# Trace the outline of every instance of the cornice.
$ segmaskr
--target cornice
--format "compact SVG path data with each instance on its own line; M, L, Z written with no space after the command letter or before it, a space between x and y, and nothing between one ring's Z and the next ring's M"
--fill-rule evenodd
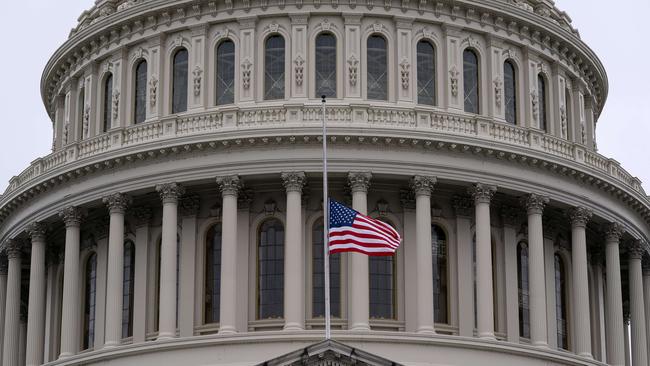
M41 81L41 94L49 114L52 115L51 102L61 86L61 82L79 70L79 66L93 61L116 45L133 43L135 39L151 37L146 31L162 33L175 30L180 26L186 29L191 20L213 22L221 12L231 15L233 21L242 16L250 16L250 11L255 8L263 13L279 12L286 15L289 10L309 12L302 0L291 3L284 2L280 5L268 6L267 2L255 3L247 0L219 2L210 0L147 0L138 2L119 12L112 12L84 28L73 31L70 38L55 52L45 67ZM425 19L422 15L429 12L437 23L451 24L464 19L463 27L471 30L470 26L475 26L482 34L488 26L495 32L502 31L508 36L517 35L522 44L527 44L548 52L579 72L581 76L589 81L598 101L598 115L602 109L608 92L607 76L602 64L594 52L580 39L575 30L564 27L551 17L517 7L501 0L444 0L436 2L395 1L387 3L389 8L400 9L393 14L399 18L410 15ZM352 10L362 7L337 3L336 11L340 12L348 8ZM314 13L325 10L314 7ZM319 4L321 8L331 4ZM564 17L558 12L555 17Z

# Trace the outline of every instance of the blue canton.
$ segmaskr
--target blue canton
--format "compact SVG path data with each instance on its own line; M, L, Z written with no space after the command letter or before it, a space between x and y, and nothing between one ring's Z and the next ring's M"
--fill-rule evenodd
M330 228L346 227L350 227L353 223L355 218L358 213L354 210L349 208L342 204L334 200L330 200L329 206L330 212L329 211L330 219Z

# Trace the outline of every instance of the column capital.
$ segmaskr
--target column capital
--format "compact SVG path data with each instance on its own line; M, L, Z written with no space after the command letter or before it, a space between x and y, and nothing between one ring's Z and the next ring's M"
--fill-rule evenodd
M19 259L22 253L22 249L23 245L21 241L17 239L9 239L6 243L5 248L7 255L8 259Z
M64 222L66 227L79 226L81 222L83 216L82 211L79 207L73 206L65 208L59 212L59 216Z
M427 196L431 196L432 192L437 181L436 177L429 176L425 176L415 175L411 180L410 185L416 196L426 195Z
M609 241L616 242L618 243L622 237L624 233L625 232L623 227L620 223L614 222L605 227L605 232L606 240Z
M292 192L297 192L301 194L304 187L306 183L306 177L304 172L284 172L280 175L287 193Z
M196 193L191 195L185 196L180 200L180 204L181 216L185 217L192 216L196 216L200 208L200 198Z
M585 227L590 220L593 215L593 211L587 208L583 207L574 207L569 210L569 216L571 223L572 227Z
M28 226L26 230L30 237L32 241L37 241L35 240L43 241L45 240L47 227L46 225L40 222L34 222Z
M106 205L109 210L109 213L124 213L129 205L132 203L132 198L127 195L122 193L116 192L102 198L102 202Z
M452 198L452 205L454 209L456 216L465 217L471 217L473 213L473 207L472 198L468 196L462 195L454 195Z
M546 205L549 201L548 197L541 195L532 193L521 198L522 205L526 208L528 215L535 214L542 214L543 211Z
M628 243L627 248L629 259L634 259L641 260L646 251L645 246L643 241L638 239L634 239Z
M490 203L495 193L496 193L497 187L493 185L489 185L481 183L476 183L468 189L468 193L471 195L474 200L475 204L478 203Z
M185 192L184 187L177 183L172 182L170 183L166 183L157 185L154 189L158 192L163 203L177 203L180 198Z
M231 175L229 176L222 176L216 178L216 182L219 186L219 188L223 196L227 196L231 195L233 196L237 196L239 192L243 185L242 181L238 175Z
M132 209L132 215L135 220L136 227L141 227L149 225L153 216L151 208L147 206L137 206Z
M362 192L367 193L370 186L370 181L373 175L369 172L348 172L348 183L351 189L352 193L358 192Z

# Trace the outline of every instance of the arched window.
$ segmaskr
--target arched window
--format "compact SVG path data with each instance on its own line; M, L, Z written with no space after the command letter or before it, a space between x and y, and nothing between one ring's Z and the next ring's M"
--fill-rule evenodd
M538 113L539 129L546 131L547 129L547 105L546 100L547 102L546 89L546 83L544 77L539 73L538 78Z
M229 40L225 40L218 45L216 52L216 105L224 105L234 103L235 89L235 45L233 41Z
M337 86L337 54L336 39L334 35L330 33L321 33L316 37L315 56L315 96L320 98L323 94L327 97L335 98Z
M188 52L185 48L181 48L174 54L173 61L172 109L172 113L181 113L187 111L188 99Z
M312 226L312 282L313 286L312 301L312 317L316 318L325 316L325 302L324 297L325 293L324 270L324 249L323 247L324 237L323 233L324 225L322 217ZM340 254L337 253L330 256L330 313L332 317L341 317L341 300L340 295L341 290L340 283L341 273L340 258Z
M134 108L134 123L136 124L144 122L146 118L146 112L147 108L146 105L147 83L147 63L145 60L141 60L137 65L135 69L135 77Z
M388 100L388 57L386 40L382 36L376 35L371 35L367 40L367 99L384 100Z
M432 240L432 252L433 274L434 308L434 317L435 323L447 324L449 322L448 317L448 286L447 259L448 247L447 236L445 232L440 226L434 224L431 226Z
M96 288L97 261L97 257L96 253L92 253L86 261L85 270L84 304L83 341L83 349L90 349L94 347L95 327Z
M504 95L505 117L507 123L516 124L517 120L517 113L516 76L514 64L510 60L504 61Z
M265 43L265 87L264 100L268 100L285 99L285 41L282 36L277 34L268 37Z
M80 140L84 137L83 132L85 105L85 89L83 86L79 91L78 95L77 108L77 130L76 135L78 140Z
M208 230L206 237L205 262L205 295L204 322L207 324L214 323L218 323L220 319L220 297L221 275L221 260L222 238L222 227L221 223L217 223Z
M463 53L463 58L464 102L464 110L467 112L477 114L479 113L479 71L478 58L476 54L473 50L467 49Z
M103 112L103 132L107 132L112 126L112 104L113 82L113 76L110 72L106 77L104 82L103 99L103 104L102 108Z
M565 133L565 138L569 139L570 136L570 131L572 127L572 110L571 93L568 87L565 91L565 119L563 129ZM574 134L572 133L571 133L572 136Z
M524 242L520 242L517 247L517 263L518 285L519 320L519 336L525 338L530 338L530 324L529 301L528 252L528 245Z
M435 83L436 79L435 70L435 51L433 45L427 41L423 40L418 42L417 47L417 78L418 104L435 105L436 97L435 93L436 87Z
M558 348L569 350L569 346L568 341L569 337L568 330L568 321L567 316L568 310L567 297L566 270L564 261L560 255L556 253L554 257L555 259L555 285L556 307L557 337L557 344Z
M123 298L122 321L122 338L127 338L133 336L133 321L134 299L134 288L135 266L135 247L133 242L129 240L125 242L124 247L123 274Z
M396 319L395 304L396 300L395 283L395 276L396 270L394 256L371 256L369 259L370 302L369 307L370 318L379 319ZM380 220L385 222L394 227L392 223L380 217Z
M277 219L272 218L264 222L260 227L258 235L258 259L257 263L258 285L257 283L258 290L257 319L282 318L284 315L284 228L281 222Z

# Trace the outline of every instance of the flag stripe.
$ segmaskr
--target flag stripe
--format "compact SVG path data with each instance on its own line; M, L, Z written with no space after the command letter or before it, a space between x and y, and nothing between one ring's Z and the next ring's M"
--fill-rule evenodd
M380 236L388 240L398 241L398 240L395 236L387 234L373 226L363 223L357 220L356 219L352 226L353 228L361 230L366 230L373 233L373 235Z
M330 238L334 235L353 235L357 237L364 238L375 238L382 241L390 243L393 245L398 246L400 242L394 239L387 238L382 235L378 235L374 232L370 230L360 229L354 227L345 227L337 228L330 230Z
M390 245L388 246L384 243L380 241L375 240L371 242L371 239L361 239L355 238L352 236L348 235L343 237L330 237L330 247L337 245L343 245L349 243L370 247L383 248L395 249L398 247Z
M393 238L398 238L399 234L389 225L381 221L372 219L370 220L360 215L358 215L355 221L361 225L365 225L369 227L374 228L381 231L386 235Z
M340 244L342 245L332 245L330 246L331 250L344 249L356 249L361 250L367 252L375 253L384 252L394 253L396 249L392 249L384 247L380 247L376 248L359 245L351 244L344 244L346 245Z

